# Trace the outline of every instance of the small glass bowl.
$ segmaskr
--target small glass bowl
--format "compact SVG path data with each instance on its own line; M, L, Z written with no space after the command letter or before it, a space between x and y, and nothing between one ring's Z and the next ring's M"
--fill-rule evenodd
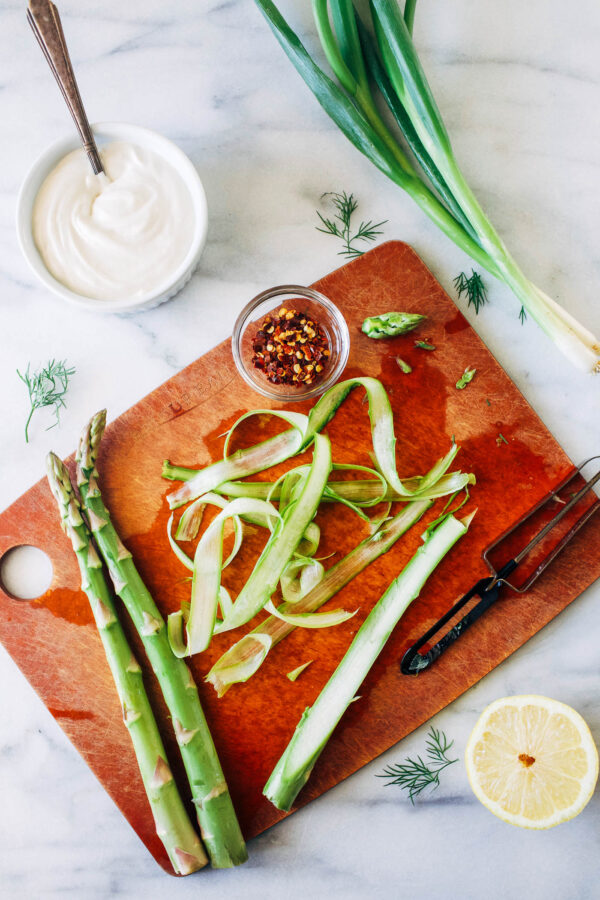
M250 387L272 400L283 402L306 400L321 395L338 380L344 369L348 359L350 340L347 324L341 312L326 296L312 289L296 285L280 285L264 291L248 303L241 312L235 324L232 339L232 352L238 371ZM253 351L253 339L268 314L276 314L282 306L305 313L322 327L329 344L330 354L321 377L309 385L301 384L294 386L284 384L278 385L270 382L263 371L254 367L252 363Z

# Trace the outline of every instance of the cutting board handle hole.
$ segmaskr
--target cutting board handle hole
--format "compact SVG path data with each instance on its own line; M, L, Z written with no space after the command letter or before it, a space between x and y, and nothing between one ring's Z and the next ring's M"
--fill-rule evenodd
M31 545L20 545L7 550L0 559L0 587L12 598L18 600L30 600L38 598L47 591L51 584L53 576L53 570L52 563L49 557L43 550Z

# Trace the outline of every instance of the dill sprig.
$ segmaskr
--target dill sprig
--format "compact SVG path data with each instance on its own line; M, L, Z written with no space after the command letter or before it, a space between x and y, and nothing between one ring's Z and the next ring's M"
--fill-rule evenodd
M25 426L25 434L26 442L29 442L28 430L33 415L36 410L46 407L53 407L55 422L48 428L52 428L59 424L60 418L60 410L66 406L64 398L67 392L70 377L76 372L75 368L67 368L66 360L58 361L53 359L35 373L30 374L30 363L23 375L17 368L17 374L26 386L29 394L30 410Z
M521 322L523 326L527 318L527 314L524 306L521 306L521 308L519 314L519 318Z
M448 758L448 753L455 741L449 741L444 733L431 726L426 743L426 762L420 755L415 759L408 757L402 763L390 766L377 776L390 779L386 786L394 784L409 792L410 799L413 804L416 797L429 786L438 787L440 773L448 766L459 760Z
M358 206L353 194L348 195L345 191L341 193L331 192L324 193L321 198L329 197L336 211L334 217L330 219L325 217L317 210L317 214L323 227L316 226L316 230L339 238L343 243L343 249L339 251L337 255L342 255L348 258L354 258L363 255L364 251L353 245L356 241L364 241L371 242L375 240L378 235L382 234L381 227L388 221L386 220L374 224L372 220L362 222L354 234L352 228L352 217Z
M462 271L454 280L454 285L459 297L466 293L468 301L468 305L473 305L477 314L482 306L488 301L487 289L481 277L474 269L469 277Z

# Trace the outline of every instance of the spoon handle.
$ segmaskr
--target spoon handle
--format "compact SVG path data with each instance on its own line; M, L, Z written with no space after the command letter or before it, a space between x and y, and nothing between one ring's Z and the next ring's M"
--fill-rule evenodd
M29 0L27 18L58 84L77 128L83 145L95 174L101 174L104 170L90 125L84 108L71 62L58 11L55 5L49 0Z

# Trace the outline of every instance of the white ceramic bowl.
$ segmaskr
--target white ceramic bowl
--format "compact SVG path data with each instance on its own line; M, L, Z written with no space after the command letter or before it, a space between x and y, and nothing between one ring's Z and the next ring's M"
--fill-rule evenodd
M187 156L173 143L162 135L145 128L123 123L99 123L92 126L98 145L117 140L127 141L152 151L164 158L180 175L188 189L195 212L195 226L190 248L183 262L167 281L150 292L130 299L108 300L93 299L74 292L57 280L47 269L34 241L32 229L32 215L35 199L44 180L50 172L65 155L81 146L76 133L71 137L62 139L54 143L42 153L32 165L22 185L17 202L17 235L23 253L29 265L40 280L50 291L72 304L84 309L102 312L120 312L154 307L174 296L189 280L198 263L206 241L208 218L205 192L197 171Z

